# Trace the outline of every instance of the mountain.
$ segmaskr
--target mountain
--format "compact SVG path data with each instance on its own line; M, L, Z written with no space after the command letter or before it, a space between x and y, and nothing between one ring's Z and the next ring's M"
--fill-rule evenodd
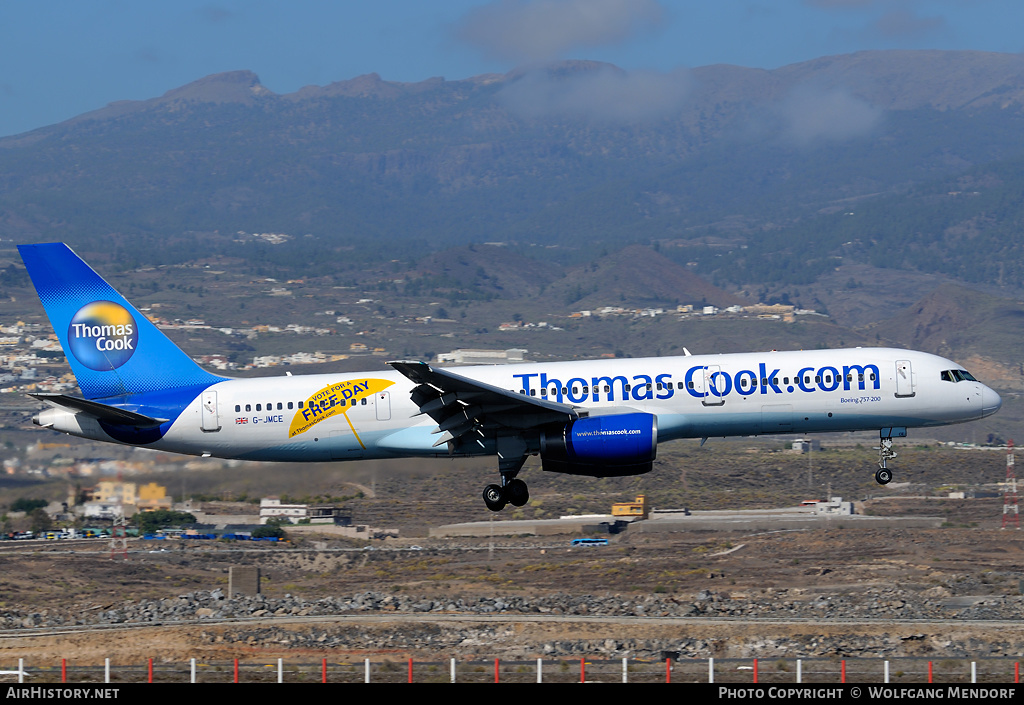
M958 286L946 284L940 287L913 305L878 326L890 331L890 337L911 348L932 350L942 354L984 354L1010 359L1019 354L1021 332L1024 328L1024 302L997 297Z
M452 248L428 255L417 261L406 276L401 289L406 295L427 294L441 298L472 300L503 298L514 299L539 296L549 284L563 275L557 265L527 256L510 248L493 244L472 244L465 247Z
M718 285L786 294L794 286L808 286L850 260L877 266L939 273L957 280L1017 286L1021 265L1018 223L1024 153L1024 56L978 52L885 51L826 57L769 71L720 65L663 74L624 71L604 63L580 61L453 81L438 78L411 84L386 81L373 74L278 96L246 70L210 76L147 101L122 101L65 122L0 140L0 228L14 241L64 240L83 251L104 251L119 264L170 264L213 254L241 258L260 268L286 268L313 274L356 272L408 253L427 254L476 242L503 242L518 248L548 248L543 261L572 268L633 243L662 243L661 254ZM290 239L272 248L238 234L282 233ZM952 190L980 194L973 201L948 195ZM582 273L578 293L590 287Z
M878 330L887 338L905 347L933 352L960 361L978 377L990 381L1002 389L1024 390L1024 367L1020 362L1020 346L1021 332L1024 328L1024 302L998 297L946 283L911 306L869 330Z
M579 309L588 309L610 305L633 307L687 304L707 304L724 307L736 304L749 303L715 286L648 247L633 244L617 252L598 257L591 262L565 271L565 276L547 288L545 295Z

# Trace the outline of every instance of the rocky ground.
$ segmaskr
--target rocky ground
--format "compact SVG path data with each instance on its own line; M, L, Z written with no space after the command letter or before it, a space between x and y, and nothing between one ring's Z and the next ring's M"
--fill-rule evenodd
M376 591L313 600L288 594L279 598L237 595L229 599L223 590L192 592L169 598L128 601L115 605L82 609L6 610L0 613L0 629L8 630L109 625L143 625L283 617L329 617L353 615L439 614L461 616L502 615L512 619L528 615L537 616L639 618L690 618L762 620L940 621L957 620L1024 620L1024 597L995 595L943 600L930 598L936 591L911 591L895 586L866 589L852 594L818 594L810 597L804 589L769 589L759 596L738 595L702 589L695 595L608 596L557 594L535 597L514 595L443 599Z
M1024 533L1000 528L1003 499L934 499L983 476L991 484L1005 476L1005 452L948 450L932 446L901 448L898 483L880 490L870 477L871 441L809 458L744 443L671 446L654 472L639 478L589 480L530 470L531 504L520 512L495 517L495 538L428 539L429 527L454 521L491 521L478 496L486 470L467 463L423 466L417 473L390 473L382 465L367 476L341 476L333 466L314 473L295 467L226 470L188 476L190 491L221 495L291 493L299 486L313 498L335 498L355 522L399 529L401 539L359 541L295 535L288 546L132 541L126 558L113 558L104 542L42 543L0 542L0 671L18 662L101 664L106 657L119 664L243 660L378 661L469 659L658 659L843 658L996 659L1024 657ZM859 513L941 517L942 529L880 529L834 523L812 531L621 533L606 547L571 547L571 536L502 536L501 518L545 518L607 510L610 504L645 492L654 506L717 510L790 506L806 498L827 496L830 491L856 501ZM259 567L262 595L228 598L228 571L234 566Z
M357 546L350 542L302 539L287 547L248 549L232 543L204 547L134 543L127 559L111 559L107 547L83 543L73 549L6 547L0 554L0 661L71 658L101 663L103 658L176 660L245 657L418 658L662 658L665 653L687 658L875 657L980 658L1024 656L1024 535L999 529L993 520L976 528L964 520L999 508L961 503L944 529L896 530L847 528L757 533L620 534L606 547L571 548L568 537L435 540L422 537ZM227 597L226 572L233 565L259 566L262 576L262 595ZM932 509L933 500L906 500L885 510L919 514Z

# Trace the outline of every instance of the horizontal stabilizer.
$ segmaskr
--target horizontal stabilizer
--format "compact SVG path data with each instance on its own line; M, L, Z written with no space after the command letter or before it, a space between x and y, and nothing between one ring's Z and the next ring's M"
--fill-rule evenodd
M34 393L29 395L53 406L77 413L85 414L103 422L140 428L147 428L156 427L169 420L149 416L93 401L62 394Z

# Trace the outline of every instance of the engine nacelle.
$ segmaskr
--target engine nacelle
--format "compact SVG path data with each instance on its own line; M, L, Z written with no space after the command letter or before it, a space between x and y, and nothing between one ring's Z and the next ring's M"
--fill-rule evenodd
M543 470L571 474L605 477L636 475L652 470L657 448L657 417L647 413L629 413L580 418L570 422L560 429L547 430L541 434L541 455Z

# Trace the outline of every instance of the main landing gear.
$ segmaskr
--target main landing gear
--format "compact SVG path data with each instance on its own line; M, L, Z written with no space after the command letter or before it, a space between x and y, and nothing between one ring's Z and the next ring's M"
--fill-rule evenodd
M906 428L898 427L880 429L880 445L877 449L879 450L879 468L875 474L875 479L878 484L885 485L892 481L893 476L892 472L887 466L887 461L896 458L897 454L893 448L893 437L906 437Z
M529 501L529 491L526 483L518 479L512 479L506 485L491 484L486 486L483 492L483 499L488 509L495 512L500 511L508 504L518 507L523 506Z
M495 512L501 511L508 504L518 507L524 506L529 500L529 491L526 483L516 478L525 463L528 455L527 444L518 436L498 436L497 445L499 461L499 471L501 475L501 484L490 484L485 487L482 496L488 509Z

